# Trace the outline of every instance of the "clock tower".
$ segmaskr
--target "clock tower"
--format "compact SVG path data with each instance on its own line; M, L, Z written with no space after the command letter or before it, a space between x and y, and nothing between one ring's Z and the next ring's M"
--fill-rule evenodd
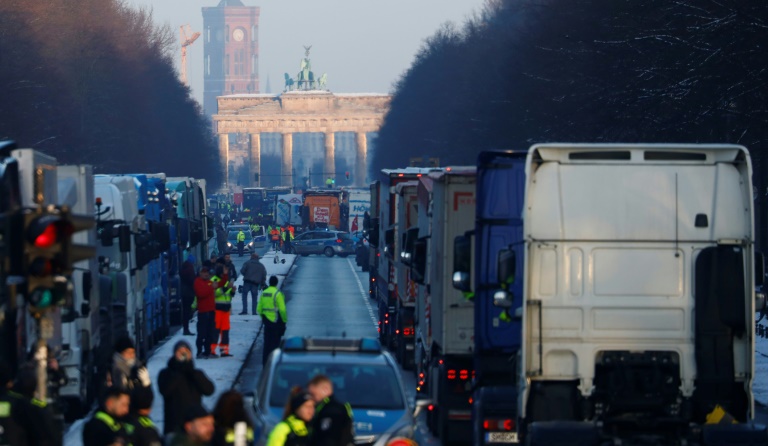
M245 6L241 0L221 0L216 7L202 7L204 26L203 30L204 52L204 114L209 117L217 112L216 96L259 92L258 59L258 23L260 8Z

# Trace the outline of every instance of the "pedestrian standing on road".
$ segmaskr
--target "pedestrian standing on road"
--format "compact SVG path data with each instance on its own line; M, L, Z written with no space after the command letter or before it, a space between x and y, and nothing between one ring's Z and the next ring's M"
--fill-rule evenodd
M52 408L46 402L35 397L35 393L37 389L37 376L36 363L32 362L23 365L19 370L11 391L9 393L12 397L22 399L28 411L27 417L35 424L31 436L27 430L28 437L33 445L48 446L58 446L62 444L62 435L63 427L60 422L54 415Z
M253 423L246 411L242 394L236 391L231 390L221 394L213 411L215 429L212 446L231 446L237 444L252 444L254 440L254 436Z
M174 347L174 355L169 359L167 367L160 372L158 379L158 388L164 400L164 434L179 431L183 428L185 412L188 408L201 405L202 395L212 395L215 388L213 383L202 370L195 369L190 345L185 341L178 341Z
M195 335L189 329L189 322L193 314L192 305L195 296L194 289L194 283L196 276L195 267L196 259L194 255L189 255L183 263L180 270L181 290L181 317L183 328L183 335L188 336Z
M246 239L245 232L241 230L240 230L237 235L238 256L241 257L243 256L245 239Z
M202 405L198 404L186 409L182 429L175 434L170 442L170 446L209 446L212 439L214 431L214 421L213 417Z
M316 405L315 414L310 424L311 435L310 440L310 446L344 446L354 444L352 409L348 403L343 403L334 397L333 390L333 383L327 376L318 374L309 382L307 390L311 394Z
M83 446L99 446L130 445L130 437L124 425L120 420L128 414L130 399L128 392L124 389L116 387L111 387L107 391L102 404L100 408L84 426L82 434Z
M162 438L156 427L150 417L151 410L154 398L154 393L151 387L146 388L138 388L133 390L130 395L130 404L129 414L125 421L126 428L129 432L132 446L162 446L163 442Z
M231 356L229 349L229 338L230 324L231 302L234 291L231 284L225 272L226 269L222 261L217 265L216 274L211 280L215 282L218 281L221 285L215 289L215 331L212 340L211 348L212 356L216 357L216 349L219 348L219 355L223 357Z
M210 270L206 267L202 267L200 273L194 283L195 299L193 306L198 312L196 348L197 346L197 358L207 358L215 354L209 349L213 341L213 336L215 329L215 290L219 287L220 282L212 281Z
M278 228L274 227L269 230L272 247L276 252L278 250L279 244L280 232Z
M121 334L115 341L113 349L112 363L106 377L106 384L107 388L112 387L117 387L126 390L130 390L128 380L132 369L136 363L136 354L134 342L127 334Z
M228 280L230 281L230 284L234 285L235 281L238 279L238 275L237 270L233 262L229 253L223 254L223 263L227 269Z
M287 322L287 317L284 294L277 289L278 279L275 275L269 278L269 287L263 291L257 305L257 312L262 318L262 323L264 327L263 362L264 366L270 353L278 347L281 339L285 331Z
M250 260L246 261L241 268L240 272L243 276L242 297L243 309L239 315L246 315L248 307L247 303L248 295L251 292L252 302L252 314L257 315L257 307L258 293L261 288L266 288L267 272L266 267L260 262L258 253L252 252Z
M219 226L216 230L216 236L217 250L219 255L223 255L223 254L227 253L227 233L223 227Z
M308 425L314 414L314 402L311 395L297 386L292 389L287 403L285 407L282 421L275 426L269 435L266 446L304 446L309 444L309 434Z
M10 391L12 384L12 377L10 368L5 361L0 362L0 406L3 410L0 411L0 445L5 446L23 446L40 444L36 439L36 433L40 430L32 414L30 403L26 398L14 392Z

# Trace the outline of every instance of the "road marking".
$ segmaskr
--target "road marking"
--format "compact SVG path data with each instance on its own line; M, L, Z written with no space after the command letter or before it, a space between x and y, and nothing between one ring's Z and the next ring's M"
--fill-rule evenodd
M352 264L351 260L347 257L347 262L349 265L355 279L357 283L362 297L367 308L372 321L375 328L378 330L378 319L370 303L370 299L365 291L359 278L357 272Z

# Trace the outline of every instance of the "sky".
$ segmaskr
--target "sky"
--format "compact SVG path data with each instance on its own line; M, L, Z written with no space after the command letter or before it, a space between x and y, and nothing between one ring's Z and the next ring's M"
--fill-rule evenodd
M328 74L327 89L337 93L366 92L391 94L394 84L411 64L414 56L426 38L430 36L446 21L460 26L475 12L481 10L484 0L243 0L244 5L260 7L259 31L260 51L260 91L265 94L268 76L272 93L279 93L284 87L284 73L288 72L295 77L304 54L304 45L312 45L310 56L313 70L317 75ZM125 0L129 5L151 7L157 24L169 24L177 36L181 25L190 24L193 31L202 31L203 25L201 7L218 5L219 0ZM201 39L188 48L188 76L194 99L202 103L203 85L203 43ZM175 58L177 69L180 63L180 49Z

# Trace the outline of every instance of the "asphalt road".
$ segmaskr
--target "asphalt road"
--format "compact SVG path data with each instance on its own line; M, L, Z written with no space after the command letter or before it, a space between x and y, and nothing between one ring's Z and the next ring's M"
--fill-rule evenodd
M283 291L286 295L288 319L286 336L322 336L377 337L377 318L374 307L368 297L367 288L368 273L362 273L355 264L354 257L343 258L312 255L298 258L293 270L283 286ZM261 370L261 339L257 339L250 356L245 365L236 388L242 392L254 391L256 382ZM441 445L440 441L434 438L428 431L425 424L425 418L423 414L419 418L416 439L419 445ZM406 387L406 392L412 401L415 397L415 377L412 371L400 370ZM768 423L768 408L759 405L756 409L757 421L761 423ZM238 269L246 257L240 259L235 255L233 259Z

